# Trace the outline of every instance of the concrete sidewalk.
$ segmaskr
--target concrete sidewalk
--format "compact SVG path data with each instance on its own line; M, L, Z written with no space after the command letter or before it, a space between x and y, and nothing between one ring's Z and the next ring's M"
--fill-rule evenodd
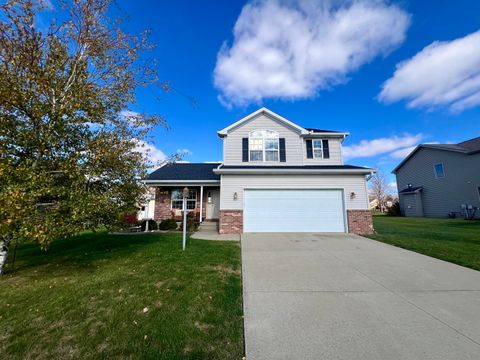
M242 239L242 256L246 352L247 360L272 359L453 359L480 359L480 272L354 235L294 234L243 234Z
M190 237L194 239L212 240L217 241L240 241L240 235L236 234L231 234L227 235L218 233L218 223L211 221L204 221L200 226L197 231L193 233Z

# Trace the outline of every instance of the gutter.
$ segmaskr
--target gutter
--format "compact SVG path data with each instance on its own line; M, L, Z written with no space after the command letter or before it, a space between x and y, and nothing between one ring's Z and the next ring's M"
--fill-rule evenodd
M342 142L346 137L350 135L350 133L346 132L311 132L304 134L299 135L304 138L315 138L320 136L322 137L341 138L342 138Z
M147 185L156 185L154 184L162 185L166 185L170 184L174 185L183 184L220 184L220 180L142 180L143 183Z
M219 174L308 174L363 174L365 175L374 173L374 169L311 169L263 169L227 169L221 168L219 169L213 169L214 173Z

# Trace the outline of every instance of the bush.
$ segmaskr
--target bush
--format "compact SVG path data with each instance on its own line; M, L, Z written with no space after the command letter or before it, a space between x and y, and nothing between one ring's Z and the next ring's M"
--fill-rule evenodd
M387 214L389 216L399 216L401 215L400 210L400 206L398 201L395 201L389 209L388 207Z
M122 222L129 226L134 226L138 224L139 223L137 214L132 212L133 213L124 213L122 216Z
M149 230L157 230L158 227L156 222L153 220L148 220L148 226ZM143 220L141 224L141 230L145 232L147 220Z
M177 229L177 223L175 219L171 218L171 219L162 220L159 224L158 228L161 230L173 230Z
M194 212L188 212L187 215L187 231L196 231L199 226L199 214ZM182 215L182 219L181 223L179 227L179 230L183 230L183 212Z

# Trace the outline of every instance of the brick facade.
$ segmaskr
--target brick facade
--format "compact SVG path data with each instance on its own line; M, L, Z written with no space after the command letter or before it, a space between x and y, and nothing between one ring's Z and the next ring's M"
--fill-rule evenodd
M243 234L243 210L219 210L219 234Z
M372 214L370 210L347 210L348 224L349 232L361 235L372 234L374 231L373 227Z
M156 187L155 192L154 220L158 222L159 221L167 219L172 218L174 212L171 208L171 188L166 188ZM203 209L202 216L204 220L206 216L207 197L208 189L204 188L203 197ZM197 192L197 207L193 210L197 213L201 212L200 211L200 190L198 187ZM176 216L176 218L180 220L182 216Z
M369 234L373 234L373 229L372 214L370 210L347 210L348 224L349 232L361 235ZM219 230L220 234L239 234L243 233L243 210L219 210ZM171 218L172 216L171 203L171 191L167 188L156 188L155 195L155 201L154 220L159 221ZM203 218L206 214L207 190L204 189L203 210ZM199 190L197 204L199 205ZM199 212L198 206L196 210L196 212Z
M155 190L155 197L154 216L154 220L158 222L159 221L171 218L172 217L171 204L171 194L168 189L164 188L157 187Z

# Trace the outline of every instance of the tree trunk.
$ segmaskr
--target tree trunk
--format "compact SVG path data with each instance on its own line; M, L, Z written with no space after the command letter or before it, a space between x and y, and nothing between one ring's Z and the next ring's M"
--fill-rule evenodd
M5 239L2 239L0 245L0 275L3 275L4 271L4 268L6 264L9 247L9 241Z

